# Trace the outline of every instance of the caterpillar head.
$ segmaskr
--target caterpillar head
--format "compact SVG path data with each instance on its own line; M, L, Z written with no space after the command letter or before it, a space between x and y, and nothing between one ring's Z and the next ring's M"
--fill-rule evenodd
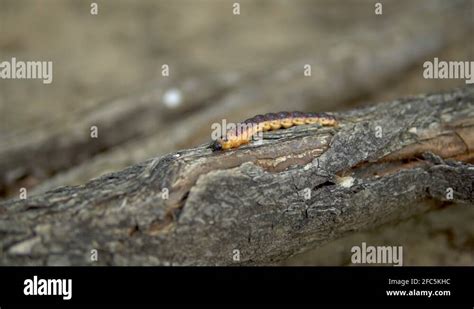
M217 151L222 150L222 145L219 140L214 140L209 146L209 148L213 151Z

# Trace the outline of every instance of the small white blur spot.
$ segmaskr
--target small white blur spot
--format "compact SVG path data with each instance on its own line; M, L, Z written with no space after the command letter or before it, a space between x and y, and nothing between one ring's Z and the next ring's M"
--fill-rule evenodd
M339 185L346 188L349 188L353 186L355 178L349 176L347 177L342 177L338 179Z
M163 96L163 103L169 108L175 108L179 106L182 102L182 94L180 90L175 88L173 88L166 91Z

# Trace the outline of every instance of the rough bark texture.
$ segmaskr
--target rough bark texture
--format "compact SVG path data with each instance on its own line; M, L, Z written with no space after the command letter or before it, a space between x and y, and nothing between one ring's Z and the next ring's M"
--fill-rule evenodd
M474 89L468 87L447 93L413 97L359 110L336 114L341 126L334 128L322 128L315 126L303 126L266 134L263 145L250 145L234 151L213 153L204 146L163 156L96 179L78 187L64 187L39 195L0 204L0 228L1 264L18 265L91 265L189 265L271 264L350 232L374 227L454 203L474 204L474 169L472 165L474 150ZM91 263L90 254L94 248L99 251L99 260ZM233 261L234 250L240 250L240 262Z
M90 5L74 1L50 0L40 13L37 7L4 0L1 11L0 58L50 59L54 61L55 78L53 84L46 88L36 81L1 81L0 86L0 199L17 196L19 188L24 187L42 192L59 186L80 184L107 172L119 170L134 163L204 142L208 137L208 124L223 118L234 121L272 110L333 111L346 109L368 95L380 95L399 81L407 81L407 71L415 69L417 78L385 97L393 99L407 94L437 92L463 85L463 80L423 80L422 63L436 56L442 59L472 59L471 38L473 30L472 1L427 0L423 1L399 0L385 4L383 17L375 15L372 1L242 1L242 15L234 19L231 2L209 0L194 1L174 1L162 0L134 2L122 0L107 4L99 18L90 17ZM172 108L166 104L166 94L173 90L181 95L181 104ZM170 64L170 77L161 77L161 64ZM442 56L442 52L457 42L456 54ZM90 126L98 126L100 138L90 139ZM304 64L312 65L312 77L303 76ZM69 24L64 27L65 15Z

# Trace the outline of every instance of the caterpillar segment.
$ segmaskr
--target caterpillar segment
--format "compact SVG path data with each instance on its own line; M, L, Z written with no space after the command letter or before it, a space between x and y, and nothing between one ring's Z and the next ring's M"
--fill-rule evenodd
M233 149L245 144L248 144L254 135L258 133L272 130L287 129L293 126L316 124L324 126L337 126L337 121L334 116L323 113L284 112L280 112L278 113L270 113L263 115L258 115L252 118L246 120L242 123L237 125L235 129L229 130L227 131L225 136L213 142L210 147L213 151Z

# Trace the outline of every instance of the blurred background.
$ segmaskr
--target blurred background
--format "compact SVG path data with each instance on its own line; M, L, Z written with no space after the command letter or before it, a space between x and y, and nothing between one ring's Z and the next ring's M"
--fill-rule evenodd
M423 78L423 63L437 57L441 60L473 61L474 0L402 0L382 1L382 15L375 14L377 1L359 0L275 0L271 1L181 0L38 1L32 0L0 0L0 61L10 61L12 57L25 61L53 61L53 83L45 85L39 80L0 80L0 200L18 197L19 188L27 188L30 195L65 185L77 185L108 172L122 169L132 164L180 149L192 147L210 140L210 125L225 118L229 121L240 121L256 114L285 110L320 111L339 111L420 93L437 92L465 85L464 80L427 80ZM474 265L474 207L455 206L414 218L399 224L339 239L316 250L291 258L285 265L346 265L350 263L350 248L364 241L371 245L404 245L404 265ZM93 125L98 129L98 138L90 138ZM304 76L305 65L311 65L311 76ZM97 15L91 14L91 3L97 3ZM169 68L169 76L162 76L164 65ZM235 15L235 2L239 4L240 14Z

